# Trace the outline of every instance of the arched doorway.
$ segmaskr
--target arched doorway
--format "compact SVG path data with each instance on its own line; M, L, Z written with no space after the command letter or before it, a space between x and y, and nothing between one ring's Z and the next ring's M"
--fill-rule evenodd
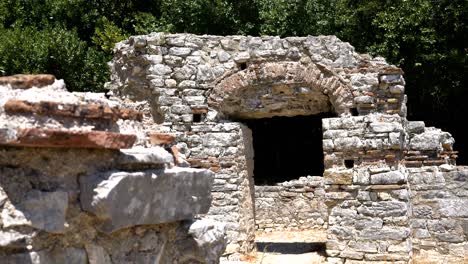
M314 64L305 65L298 62L267 63L253 64L245 69L224 78L217 83L209 96L210 106L216 109L225 120L243 123L241 134L246 166L241 173L245 173L246 179L241 185L243 196L240 200L243 233L251 234L251 239L255 230L268 231L292 229L300 230L326 225L327 219L327 208L321 199L325 192L321 177L323 172L322 127L321 119L339 115L350 115L353 107L353 96L347 84L330 71L322 69Z

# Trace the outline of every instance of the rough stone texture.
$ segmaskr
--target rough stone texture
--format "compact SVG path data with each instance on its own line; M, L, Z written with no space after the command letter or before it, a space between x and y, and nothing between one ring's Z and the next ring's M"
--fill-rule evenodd
M195 215L208 212L210 206L213 173L204 169L182 168L174 166L176 157L161 147L153 147L148 136L150 130L138 121L139 111L126 108L125 103L116 99L108 100L101 94L66 92L63 81L43 80L43 76L29 76L24 80L18 77L1 79L10 81L0 84L0 263L72 264L185 263L217 263L226 246L226 234L225 225L214 221L194 220ZM138 146L120 151L118 149L131 147L136 140Z
M310 176L306 177L302 177L296 180L280 183L274 186L255 186L255 204L256 230L268 232L277 231L298 231L312 229L326 229L328 221L328 209L325 203L325 194L323 178Z
M465 217L463 207L466 202L466 191L453 186L444 186L439 183L445 176L428 173L454 171L457 152L453 150L454 140L449 133L425 126L424 122L409 122L406 118L406 97L402 70L386 63L384 59L356 53L352 47L332 36L278 38L280 37L221 36L153 33L145 36L135 36L117 44L109 87L116 96L125 98L147 114L142 122L149 125L158 123L157 132L174 135L174 140L160 142L175 150L176 158L187 162L193 167L204 168L214 171L213 204L207 216L227 222L229 244L225 254L252 251L256 218L258 229L280 229L307 228L320 225L328 231L327 251L329 263L382 263L388 260L397 263L405 263L424 255L436 254L458 258L467 242L459 233L466 229L456 222ZM325 171L320 185L310 188L299 180L297 188L288 182L275 186L253 186L253 153L251 132L242 123L242 119L268 118L276 116L310 115L324 112L334 112L338 117L322 119L324 161ZM439 231L437 240L427 242L437 246L441 240L449 249L435 253L413 245L415 233L432 236L427 230L419 230L412 220L419 218L429 219L434 206L443 206L436 212L446 218L443 223L431 222L431 228ZM415 208L418 182L441 188L423 195L432 203ZM442 230L454 230L456 236L444 235ZM296 213L279 207L291 206ZM420 177L418 170L429 172ZM320 204L326 204L327 210L321 210Z
M82 105L70 104L63 104L56 102L43 101L37 102L32 102L20 100L10 100L5 103L4 108L7 113L13 114L24 113L55 116L65 116L81 118L106 119L110 119L114 120L123 119L142 120L142 113L131 109L125 109L113 108L98 104L86 104Z
M134 143L136 139L136 135L124 134L102 131L85 131L55 130L31 128L26 128L24 129L19 129L8 134L14 135L14 138L8 135L0 138L0 144L13 146L40 147L56 147L85 148L94 148L121 149L130 148Z
M21 74L16 74L18 75L0 77L0 85L8 85L15 89L27 89L33 87L37 87L39 88L53 84L55 80L55 76L48 74L39 74L35 75Z
M90 212L105 222L102 226L102 230L109 233L129 226L168 223L192 218L197 214L202 214L208 211L211 201L211 194L212 174L204 170L173 168L175 169L155 170L136 172L107 172L103 174L99 174L80 177L80 199L83 210Z

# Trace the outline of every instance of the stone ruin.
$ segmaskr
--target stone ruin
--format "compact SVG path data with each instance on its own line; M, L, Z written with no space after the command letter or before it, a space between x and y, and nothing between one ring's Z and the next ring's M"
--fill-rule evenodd
M454 140L450 134L432 127L426 127L424 122L407 120L405 83L401 69L389 64L382 58L358 54L351 45L331 36L288 37L212 36L203 35L154 33L146 36L135 36L116 45L111 80L107 87L129 107L144 112L144 125L164 139L168 133L175 138L165 146L177 154L177 165L209 169L214 173L211 207L206 217L227 223L228 245L225 254L246 253L254 250L255 231L296 230L322 229L327 231L326 251L328 263L409 263L468 263L468 167L456 166L457 153L453 148Z
M406 97L402 70L386 63L384 59L356 53L353 47L332 36L281 38L277 37L217 36L154 33L146 36L136 36L117 44L111 65L110 100L102 94L66 93L61 82L45 76L0 79L0 188L0 257L8 263L179 263L216 263L221 253L228 259L254 251L255 231L321 230L327 233L326 245L327 263L468 263L468 167L456 166L457 152L453 150L454 140L449 133L406 119Z
M117 99L109 100L102 94L67 92L63 81L57 80L51 75L19 75L0 78L0 264L83 264L144 263L217 263L226 246L226 234L225 225L209 219L195 219L195 215L206 213L210 207L213 173L205 169L182 168L174 165L174 156L151 138L151 134L146 135L141 121L143 117L141 112L123 107Z

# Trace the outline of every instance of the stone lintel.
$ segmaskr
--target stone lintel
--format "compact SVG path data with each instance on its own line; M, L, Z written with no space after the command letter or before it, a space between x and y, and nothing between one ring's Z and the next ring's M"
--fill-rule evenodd
M73 104L47 101L33 102L11 99L5 103L4 107L6 112L11 114L22 113L56 116L62 116L79 118L98 119L111 119L109 120L126 119L142 121L143 115L141 112L126 108L115 108L99 104L95 104L91 103L87 104Z
M16 131L15 139L4 138L0 138L0 145L18 146L27 147L40 147L63 148L93 148L116 149L123 149L132 147L136 140L136 136L131 134L122 134L113 132L101 131L82 131L60 130L47 129L29 128L21 128Z

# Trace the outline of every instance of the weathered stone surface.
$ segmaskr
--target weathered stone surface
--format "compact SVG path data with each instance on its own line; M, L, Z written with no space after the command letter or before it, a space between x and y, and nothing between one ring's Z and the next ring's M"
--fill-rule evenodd
M32 87L36 87L40 88L45 86L50 85L55 82L55 78L53 75L45 74L37 74L33 75L25 74L18 74L12 76L0 77L0 85L11 85L12 88L17 89L27 89Z
M5 103L4 108L6 112L11 114L24 113L29 113L52 116L62 116L78 118L101 119L108 119L115 120L119 119L142 120L143 115L142 113L131 109L110 107L100 104L71 104L49 101L32 102L23 100L17 100L11 99Z
M175 143L174 142L176 138L175 135L162 133L150 133L149 136L151 144L156 145L163 145Z
M26 239L29 237L14 230L5 230L7 231L0 230L0 248L4 247L13 248L24 248L26 245Z
M112 264L112 262L109 256L103 247L93 244L86 244L85 247L87 254L89 264Z
M116 161L116 165L121 168L122 167L136 167L144 165L164 165L169 164L174 162L174 157L167 151L161 147L146 148L140 147L136 147L129 149L121 150L122 155L119 155Z
M112 132L100 131L83 131L61 130L39 129L33 128L17 129L14 141L10 138L0 138L0 145L22 146L29 147L76 148L100 148L115 149L130 148L136 140L136 135L122 134Z
M369 204L363 205L356 210L361 214L368 216L377 217L402 216L407 214L407 210L408 208L406 202L392 201L381 201L377 202L373 202Z
M464 217L468 218L468 199L464 199L460 198L461 199L441 199L437 201L440 209L439 210L440 214L445 217Z
M52 192L31 191L27 195L25 200L19 204L4 208L1 214L3 221L3 225L5 228L26 225L52 233L63 233L65 229L65 216L68 205L68 193L60 191Z
M351 184L352 182L354 173L352 169L344 169L346 170L340 169L342 170L336 169L329 169L324 171L324 178L327 179L328 184Z
M86 253L83 249L73 248L68 248L66 249L57 249L53 251L33 251L26 253L15 254L7 256L2 258L2 263L9 264L16 264L20 263L31 264L65 264L63 263L72 264L87 264L88 262Z
M212 181L212 173L205 170L174 168L173 169L157 170L130 173L126 172L114 172L92 175L80 178L81 202L83 209L106 221L102 228L105 232L112 232L119 229L132 226L146 224L157 224L183 220L208 211L211 201L210 193Z
M207 264L212 263L214 264L219 262L219 259L224 252L227 245L226 226L225 224L213 221L213 220L204 219L202 220L197 220L190 224L188 233L193 237L197 244Z
M392 171L384 173L374 174L370 176L371 182L371 184L401 184L406 183L407 180L405 175L399 171Z

